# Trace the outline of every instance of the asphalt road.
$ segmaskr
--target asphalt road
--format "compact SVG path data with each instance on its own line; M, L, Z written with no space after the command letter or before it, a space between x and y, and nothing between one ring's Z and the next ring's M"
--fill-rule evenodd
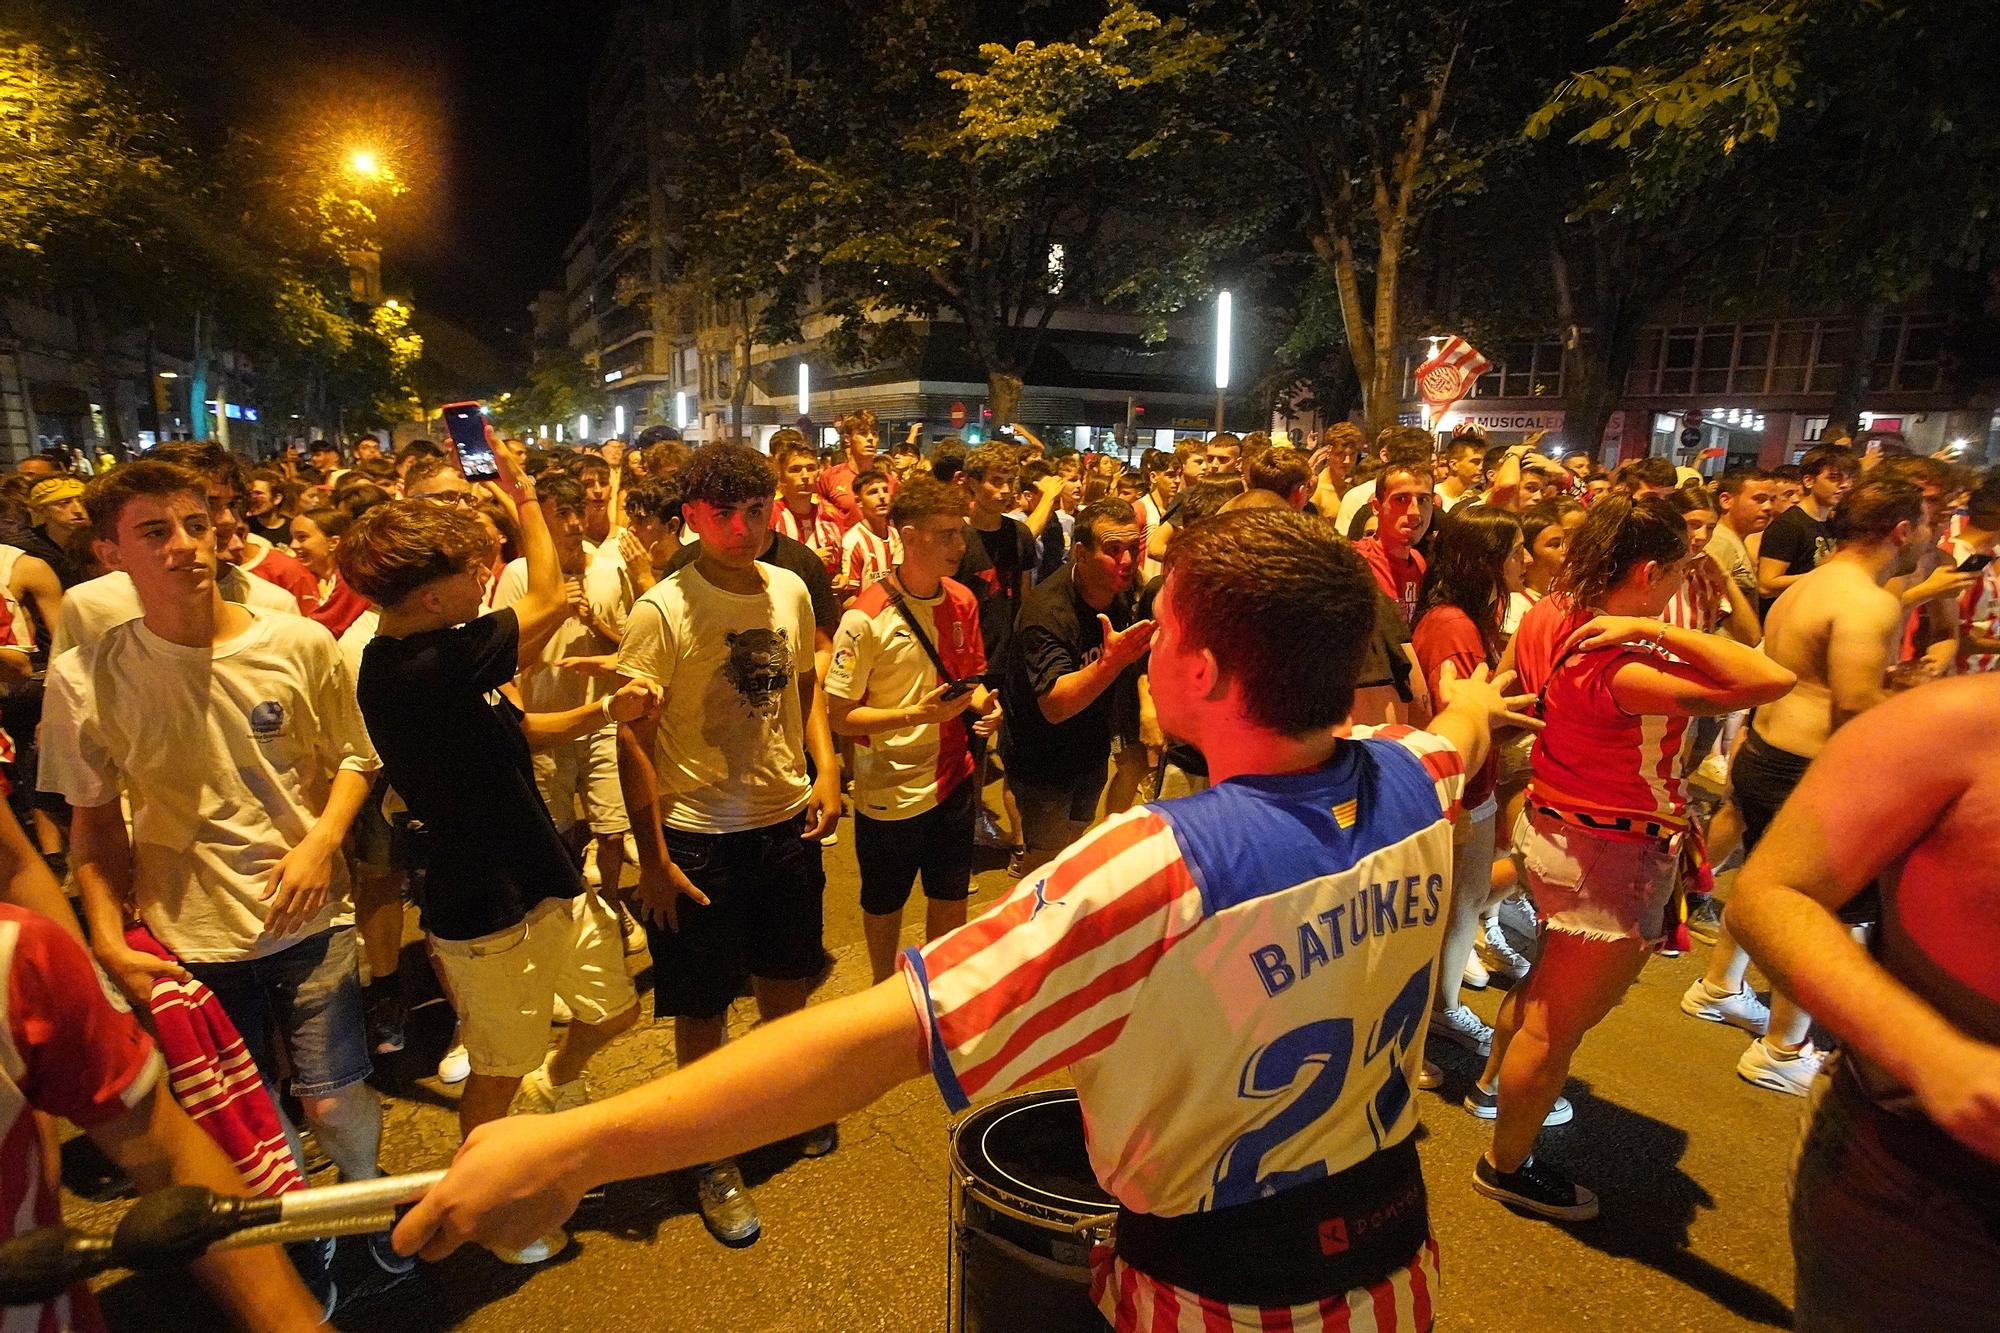
M1601 1217L1566 1227L1528 1220L1474 1194L1467 1182L1490 1129L1456 1104L1477 1070L1474 1058L1433 1040L1430 1051L1449 1077L1443 1093L1421 1093L1423 1159L1444 1274L1438 1330L1734 1330L1790 1326L1791 1258L1785 1227L1786 1181L1803 1102L1750 1088L1733 1074L1743 1034L1683 1017L1676 1003L1706 955L1699 945L1691 957L1652 961L1624 1004L1586 1041L1567 1092L1578 1108L1572 1125L1545 1132L1541 1152L1603 1195ZM849 1330L944 1330L946 1321L949 1116L928 1080L909 1084L841 1126L841 1149L817 1161L776 1146L743 1159L764 1222L761 1240L743 1251L722 1248L704 1230L687 1180L660 1178L625 1183L588 1198L571 1224L573 1244L553 1261L528 1270L469 1249L387 1290L358 1245L344 1246L337 1270L346 1296L335 1323L349 1330L728 1330L732 1333L845 1333ZM388 1096L383 1162L393 1172L442 1166L456 1147L455 1092L433 1078L449 1017L441 1004L418 1011L408 1051L380 1061L376 1082ZM221 1327L186 1276L123 1276L99 1292L115 1329ZM850 825L828 855L827 940L836 962L817 999L849 993L867 985ZM613 1092L672 1068L670 1029L647 1023L600 1056L589 1077L594 1094ZM1010 884L995 857L977 877L974 911L1002 896ZM66 1198L73 1220L102 1222L122 1204ZM81 1185L90 1156L71 1143L65 1177ZM1467 993L1472 1006L1490 1021L1502 992ZM740 1001L732 1022L739 1032L752 1021L752 1005Z

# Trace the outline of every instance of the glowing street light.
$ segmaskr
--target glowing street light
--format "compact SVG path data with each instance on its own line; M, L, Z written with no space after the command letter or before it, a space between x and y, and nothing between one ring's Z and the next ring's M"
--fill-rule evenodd
M802 360L798 369L798 408L800 417L810 417L810 376L809 365Z
M675 425L677 429L683 430L687 428L689 419L688 410L688 397L686 391L676 391L674 395L674 407Z
M1224 395L1229 383L1232 303L1231 293L1227 290L1219 292L1216 312L1215 409L1215 432L1222 432L1224 419Z
M352 174L365 179L376 179L382 174L382 166L378 155L371 149L361 147L350 150L346 160L346 166Z
M590 433L590 417L586 414L580 414L578 420L577 433L579 441L587 441Z
M621 405L614 405L614 424L613 437L622 438L625 432L625 408Z

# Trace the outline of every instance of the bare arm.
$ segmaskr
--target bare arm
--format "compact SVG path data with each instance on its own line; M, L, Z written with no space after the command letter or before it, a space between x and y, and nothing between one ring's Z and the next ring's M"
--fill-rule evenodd
M1096 660L1058 677L1049 688L1038 696L1038 704L1045 719L1057 726L1083 711L1114 683L1122 671L1146 652L1152 639L1154 624L1151 620L1138 621L1122 631L1111 630L1108 617L1099 615L1103 633L1101 654Z
M42 626L52 635L60 622L62 594L60 582L51 566L40 558L25 554L17 559L14 569L14 593L32 606Z
M1774 597L1806 575L1790 574L1786 572L1788 561L1766 557L1757 556L1758 588L1760 595L1766 597Z
M1741 871L1725 914L1731 931L1776 984L1862 1055L1914 1091L1933 1121L1973 1149L2000 1161L2000 1050L1967 1037L1877 963L1833 913L1926 837L1969 788L1987 753L1978 746L1937 744L1938 737L1990 735L1999 723L1990 692L1974 681L1947 681L1889 700L1834 733Z
M88 1132L92 1140L145 1192L177 1184L199 1185L222 1195L245 1196L252 1193L214 1142L181 1109L158 1083L138 1104L116 1119ZM283 1330L317 1329L321 1324L320 1311L281 1248L274 1245L215 1252L191 1261L191 1269L205 1288L244 1328Z
M1904 610L1894 595L1882 594L1833 618L1829 632L1827 655L1828 686L1831 699L1831 725L1834 730L1888 698L1887 674L1893 664Z
M807 812L807 824L803 836L815 840L833 830L841 813L841 763L832 738L828 698L822 685L831 652L831 638L823 631L816 631L815 671L798 681L806 747L815 775Z
M1719 715L1772 702L1789 692L1796 682L1795 675L1756 649L1715 635L1620 617L1601 617L1597 623L1608 627L1583 641L1584 648L1648 636L1686 664L1685 669L1634 662L1619 668L1612 679L1613 696L1621 707L1629 713L1674 716Z
M543 1117L513 1117L477 1128L459 1152L445 1181L406 1215L395 1231L397 1249L436 1260L472 1239L525 1243L567 1219L586 1190L604 1182L655 1174L727 1156L842 1118L927 1070L926 1028L904 977L895 976L857 995L804 1009L765 1027L674 1073L580 1110Z
M31 843L10 810L0 805L0 884L0 900L47 916L83 946L88 944L80 922L50 869Z
M1031 534L1039 540L1045 531L1055 512L1057 502L1064 484L1059 476L1051 475L1038 481L1038 500L1033 510L1026 515L1024 522Z
M161 976L187 981L189 974L179 965L130 949L123 938L132 900L132 864L130 843L119 800L94 807L72 806L71 859L80 890L94 954L137 1004L145 1005L155 979Z

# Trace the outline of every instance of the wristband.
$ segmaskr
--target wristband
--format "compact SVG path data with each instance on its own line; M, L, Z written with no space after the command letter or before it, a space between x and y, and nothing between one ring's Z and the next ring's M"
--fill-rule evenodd
M600 703L600 711L605 722L609 723L615 721L612 714L612 705L615 695L605 695Z

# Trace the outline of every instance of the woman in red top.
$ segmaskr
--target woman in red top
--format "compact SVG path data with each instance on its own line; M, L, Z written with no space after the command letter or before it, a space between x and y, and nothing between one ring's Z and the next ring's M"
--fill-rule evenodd
M1657 618L1684 581L1691 554L1682 516L1663 499L1607 495L1592 508L1571 542L1554 590L1526 616L1513 645L1522 688L1541 695L1544 727L1534 745L1528 804L1514 831L1515 848L1542 919L1539 960L1525 984L1511 991L1501 1008L1487 1068L1466 1101L1475 1114L1497 1115L1493 1144L1477 1163L1474 1184L1479 1193L1544 1216L1580 1220L1597 1214L1596 1195L1534 1159L1532 1147L1584 1035L1617 1004L1667 930L1669 904L1679 884L1687 822L1677 754L1688 720L1768 703L1787 693L1795 677L1756 650L1716 636L1666 626Z
M300 514L292 519L292 545L294 553L318 582L318 604L309 614L312 619L328 628L336 636L342 634L369 606L367 600L345 584L336 566L334 554L352 519L351 514L339 509L315 508Z
M1449 662L1463 679L1481 665L1494 669L1504 649L1503 615L1509 588L1518 583L1525 552L1521 523L1511 511L1489 507L1462 507L1443 518L1417 598L1413 648L1435 699L1442 667ZM1495 849L1497 744L1477 772L1469 777L1453 828L1454 859L1451 903L1436 979L1430 1032L1483 1057L1490 1052L1491 1030L1459 997L1483 913L1492 904L1491 873Z

